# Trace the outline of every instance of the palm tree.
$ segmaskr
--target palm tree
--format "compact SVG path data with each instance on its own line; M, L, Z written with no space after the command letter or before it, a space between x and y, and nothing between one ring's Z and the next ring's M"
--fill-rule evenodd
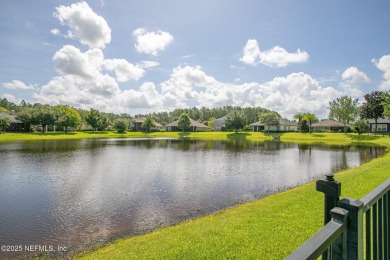
M313 122L318 120L318 118L313 114L309 113L305 113L302 119L307 121L309 124L309 133L311 133L311 125Z
M302 131L302 121L304 120L303 117L304 119L304 114L302 113L298 113L293 116L294 119L298 119L298 131Z

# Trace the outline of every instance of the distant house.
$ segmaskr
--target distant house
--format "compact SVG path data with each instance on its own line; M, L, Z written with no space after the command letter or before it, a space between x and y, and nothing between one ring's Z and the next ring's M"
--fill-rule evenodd
M311 125L312 131L317 132L331 131L336 132L343 132L344 130L344 124L341 122L336 121L328 119L318 122Z
M249 125L250 126L252 131L257 132L264 131L281 132L285 132L298 131L298 123L294 121L290 121L290 120L284 118L280 118L279 120L279 124L277 125L270 126L269 128L264 124L260 122L256 122Z
M208 129L209 128L205 125L194 120L190 118L191 126L191 131L195 132L198 131L207 131ZM167 131L181 131L178 127L178 121L180 120L175 120L177 121L171 122L172 123L166 125L165 127Z
M135 131L141 131L142 125L145 120L146 119L142 117L140 118L136 118L131 120L132 130ZM165 127L159 123L155 122L155 127L154 127L150 130L155 131L160 131L160 130Z
M375 131L375 119L369 119L368 122L370 126L370 131L372 132L379 132L383 133L386 132L390 132L390 122L389 118L385 117L386 118L378 118L377 123L377 130Z
M219 118L214 121L214 130L217 131L221 131L225 130L225 125L226 117L228 116L224 116L224 117Z
M10 126L5 130L8 132L19 132L24 131L24 125L20 120L16 119L15 111L11 111L11 113L10 114L2 112L0 113L0 117L8 118L9 120Z

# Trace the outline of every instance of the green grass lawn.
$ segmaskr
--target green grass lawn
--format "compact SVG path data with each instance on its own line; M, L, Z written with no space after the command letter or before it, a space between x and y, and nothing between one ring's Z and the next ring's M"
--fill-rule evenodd
M144 235L120 239L101 248L97 248L74 257L89 259L283 259L319 230L323 225L323 194L315 191L315 181L307 184L263 198L259 200L243 204L209 215L201 217L168 227L162 228ZM377 186L390 177L390 152L384 156L358 167L337 173L335 178L342 183L342 197L352 197L360 199ZM281 135L281 141L305 143L349 144L355 142L365 142L390 147L390 138L377 136L334 134L314 134L286 133ZM118 134L111 132L101 134L93 133L81 133L77 132L72 135L51 135L29 134L25 135L11 134L0 135L0 140L23 140L63 138L101 138L118 137ZM229 139L272 140L274 136L261 133L228 133L208 132L206 133L189 133L184 138L225 140ZM147 134L129 132L119 137L170 137L175 138L184 137L179 133L172 133L168 132Z
M350 134L346 135L341 133L276 133L267 134L260 132L240 132L236 134L233 132L190 132L186 133L176 132L154 132L150 133L134 132L119 133L111 131L106 131L102 132L98 131L84 131L80 132L73 132L65 133L61 132L35 133L10 133L0 134L0 142L29 140L58 139L72 139L95 138L156 138L160 137L169 138L184 138L204 140L219 140L240 139L244 139L256 141L273 140L274 136L276 135L280 136L280 141L292 142L315 143L324 143L347 144L354 142L372 142L376 140L380 140L379 143L380 143L389 138L379 136Z

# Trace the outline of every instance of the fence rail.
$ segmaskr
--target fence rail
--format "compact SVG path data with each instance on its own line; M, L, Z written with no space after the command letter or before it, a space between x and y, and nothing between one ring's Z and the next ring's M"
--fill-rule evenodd
M287 260L316 259L322 254L322 259L363 259L363 253L365 248L365 259L381 259L385 260L390 259L390 178L376 188L362 199L346 198L339 200L338 196L341 192L341 184L334 180L332 176L327 176L326 180L317 181L317 190L325 193L325 207L324 214L325 226L299 248L286 258Z

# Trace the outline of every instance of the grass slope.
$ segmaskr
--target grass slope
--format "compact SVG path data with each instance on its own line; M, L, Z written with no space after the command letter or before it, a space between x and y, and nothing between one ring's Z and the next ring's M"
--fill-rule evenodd
M281 141L312 143L340 143L348 144L355 141L369 141L385 139L381 137L364 135L360 136L356 135L348 135L336 133L315 133L311 134L305 133L289 133L267 134L259 132L241 132L236 134L233 132L191 132L187 133L175 132L154 132L150 133L134 132L119 133L110 131L99 132L87 131L75 132L65 133L61 132L37 133L10 133L0 134L0 142L35 140L62 139L75 139L98 138L156 138L160 137L177 138L183 138L205 140L219 140L244 139L256 141L273 140L274 136L276 135L280 136Z
M119 240L95 251L78 256L84 259L228 259L283 259L319 230L323 224L323 194L315 191L315 181L305 185L272 195L256 201L247 203L206 216L139 236ZM336 173L336 179L342 183L342 197L362 198L378 185L390 177L390 152L383 157L372 161L359 167ZM353 142L363 137L326 134L320 137L306 136L305 140L313 142L319 138L326 142L347 143ZM384 145L390 148L390 138L369 137L362 141ZM282 136L282 140L301 141L303 134L287 134Z

